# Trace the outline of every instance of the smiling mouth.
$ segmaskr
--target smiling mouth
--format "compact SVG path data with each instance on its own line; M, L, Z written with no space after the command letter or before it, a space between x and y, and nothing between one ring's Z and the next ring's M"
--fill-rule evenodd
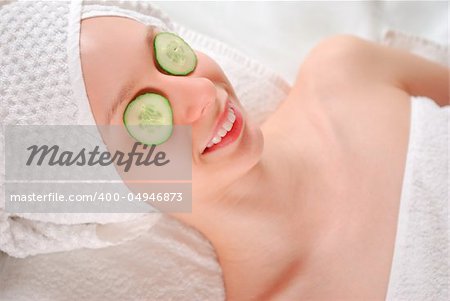
M214 133L212 137L207 144L203 152L203 154L216 150L229 144L233 142L238 138L241 131L243 122L242 117L238 109L231 105L231 101L227 101L226 108L222 114L216 127Z
M214 137L211 139L207 145L207 149L208 148L212 146L221 142L222 138L225 137L232 128L236 119L235 113L231 107L228 107L228 109L227 116L225 120L220 126Z

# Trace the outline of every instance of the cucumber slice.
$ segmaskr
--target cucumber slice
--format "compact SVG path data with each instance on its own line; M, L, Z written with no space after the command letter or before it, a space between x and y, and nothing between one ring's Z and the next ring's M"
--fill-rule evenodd
M173 129L173 116L171 107L169 101L164 97L158 94L152 93L146 93L137 97L127 105L123 117L123 121L130 135L141 143L148 145L158 145L163 143L171 137Z
M197 58L194 51L192 49L182 38L172 33L166 32L161 32L156 35L154 39L154 50L157 63L163 70L172 75L186 75L192 72L195 68L197 64Z

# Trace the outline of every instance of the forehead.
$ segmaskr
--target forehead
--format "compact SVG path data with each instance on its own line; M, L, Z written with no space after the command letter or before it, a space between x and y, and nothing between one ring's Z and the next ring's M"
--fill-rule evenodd
M148 42L151 42L154 34L154 27L148 26L135 20L129 18L112 16L104 16L85 19L82 21L81 26L80 40L89 42L84 46L89 46L87 50L103 50L106 48L109 50L107 54L114 54L118 52L123 52L129 50L129 46L142 46Z
M149 74L152 70L156 70L153 59L153 51L152 42L155 32L152 28L132 19L120 17L96 17L83 20L81 25L80 44L80 54L82 63L83 75L89 100L97 104L101 104L102 108L110 108L118 95L124 91L124 87L128 86L128 90L132 90L131 85L139 85L141 80L148 78Z

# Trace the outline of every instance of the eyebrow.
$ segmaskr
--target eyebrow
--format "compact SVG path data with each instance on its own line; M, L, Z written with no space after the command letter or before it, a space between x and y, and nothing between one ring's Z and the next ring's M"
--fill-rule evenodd
M126 100L130 98L130 95L134 89L135 85L134 81L128 81L121 89L119 93L117 99L116 97L114 101L107 113L107 119L109 122L117 111L120 105Z
M110 122L112 118L117 111L119 107L124 101L129 99L134 90L135 90L136 84L135 82L130 80L130 81L125 82L125 83L120 90L117 97L114 99L113 103L107 113L107 120ZM152 26L145 26L147 27L145 40L147 44L151 44L152 40L153 40L154 30L155 28Z

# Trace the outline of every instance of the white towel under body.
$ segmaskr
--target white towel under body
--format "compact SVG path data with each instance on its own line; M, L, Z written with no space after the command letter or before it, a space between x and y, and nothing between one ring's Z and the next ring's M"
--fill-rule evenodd
M395 247L387 296L387 300L406 300L410 301L419 300L449 300L448 292L449 280L449 217L448 213L449 193L449 179L448 175L449 167L449 126L450 106L440 107L433 101L424 97L413 97L411 105L411 125L408 150L402 190Z

